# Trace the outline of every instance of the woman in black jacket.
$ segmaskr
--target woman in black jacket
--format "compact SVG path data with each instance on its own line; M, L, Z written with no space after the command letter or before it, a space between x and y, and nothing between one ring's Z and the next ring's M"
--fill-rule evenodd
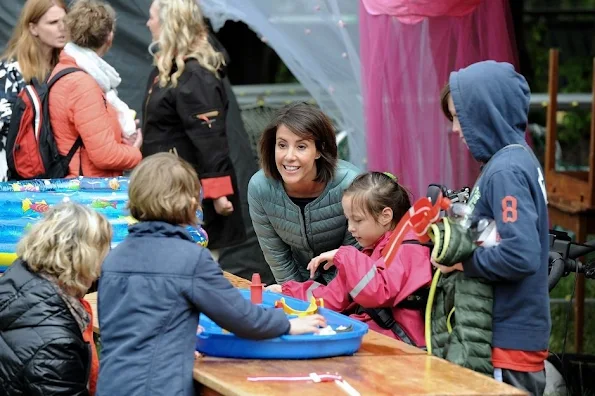
M99 275L101 263L109 251L112 234L111 227L106 219L93 210L74 203L65 203L50 209L46 217L34 226L17 245L17 259L0 279L0 394L13 396L72 395L93 395L98 372L97 356L92 341L92 312L89 305L82 299L89 288Z
M144 143L141 149L144 157L160 152L172 152L190 163L198 173L204 193L203 209L204 213L204 227L209 236L209 248L213 250L243 242L246 237L242 216L235 173L229 154L229 147L226 132L226 117L228 109L228 100L221 78L224 72L225 60L223 54L215 50L210 42L202 14L195 0L153 0L150 11L150 18L147 23L152 35L154 43L158 43L160 49L154 54L155 68L149 78L143 116Z

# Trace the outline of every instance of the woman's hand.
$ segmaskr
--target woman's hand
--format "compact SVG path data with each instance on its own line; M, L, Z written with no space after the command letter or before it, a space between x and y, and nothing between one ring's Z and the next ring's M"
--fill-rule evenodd
M318 268L322 263L325 263L323 267L326 271L334 265L334 258L338 250L337 249L323 253L316 257L311 260L306 268L310 271L310 278L313 279Z
M266 291L268 291L281 294L282 292L282 286L277 284L273 284L266 287L265 288Z
M294 335L313 333L317 333L321 330L319 329L327 326L325 318L322 315L317 314L291 319L289 320L290 326L289 334Z
M142 144L143 140L142 133L140 128L138 128L135 133L128 137L124 137L123 140L124 143L131 146L136 148L140 148Z
M463 271L463 266L461 262L460 262L449 267L449 266L442 265L437 263L432 260L431 261L433 266L439 270L440 270L442 274L446 274L455 271Z
M215 210L219 215L226 216L230 215L233 211L234 210L233 205L227 198L226 196L223 196L213 200Z

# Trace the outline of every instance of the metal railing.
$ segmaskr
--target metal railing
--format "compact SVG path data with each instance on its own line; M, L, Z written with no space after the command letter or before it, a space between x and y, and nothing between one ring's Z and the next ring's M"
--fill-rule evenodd
M302 85L296 84L245 85L239 85L232 87L235 93L241 108L250 108L256 106L263 106L280 107L294 101L304 101L315 103L314 99ZM577 108L584 109L590 109L593 96L591 93L558 93L558 110L568 110ZM547 93L534 93L531 95L530 106L531 110L547 107L549 100Z

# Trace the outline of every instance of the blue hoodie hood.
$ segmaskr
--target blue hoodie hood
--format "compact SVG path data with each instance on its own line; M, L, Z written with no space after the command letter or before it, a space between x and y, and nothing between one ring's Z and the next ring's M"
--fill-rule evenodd
M465 140L473 157L480 162L486 162L498 151L509 144L525 144L525 134L530 97L530 89L524 77L516 72L511 64L492 61L483 61L471 65L456 72L450 74L449 82L452 98Z

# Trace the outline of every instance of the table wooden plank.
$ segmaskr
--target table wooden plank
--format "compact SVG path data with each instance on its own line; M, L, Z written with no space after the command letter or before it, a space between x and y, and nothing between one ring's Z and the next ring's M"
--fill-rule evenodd
M279 360L197 359L193 370L194 379L206 386L205 394L219 394L227 396L271 395L288 395L293 394L314 395L346 394L334 383L290 382L249 382L246 377L277 376L306 376L310 373L337 373L347 380L350 385L363 395L483 395L487 396L506 395L526 395L526 393L506 384L500 383L486 376L433 357L417 355L403 355L398 357L386 356L358 356L311 360Z

